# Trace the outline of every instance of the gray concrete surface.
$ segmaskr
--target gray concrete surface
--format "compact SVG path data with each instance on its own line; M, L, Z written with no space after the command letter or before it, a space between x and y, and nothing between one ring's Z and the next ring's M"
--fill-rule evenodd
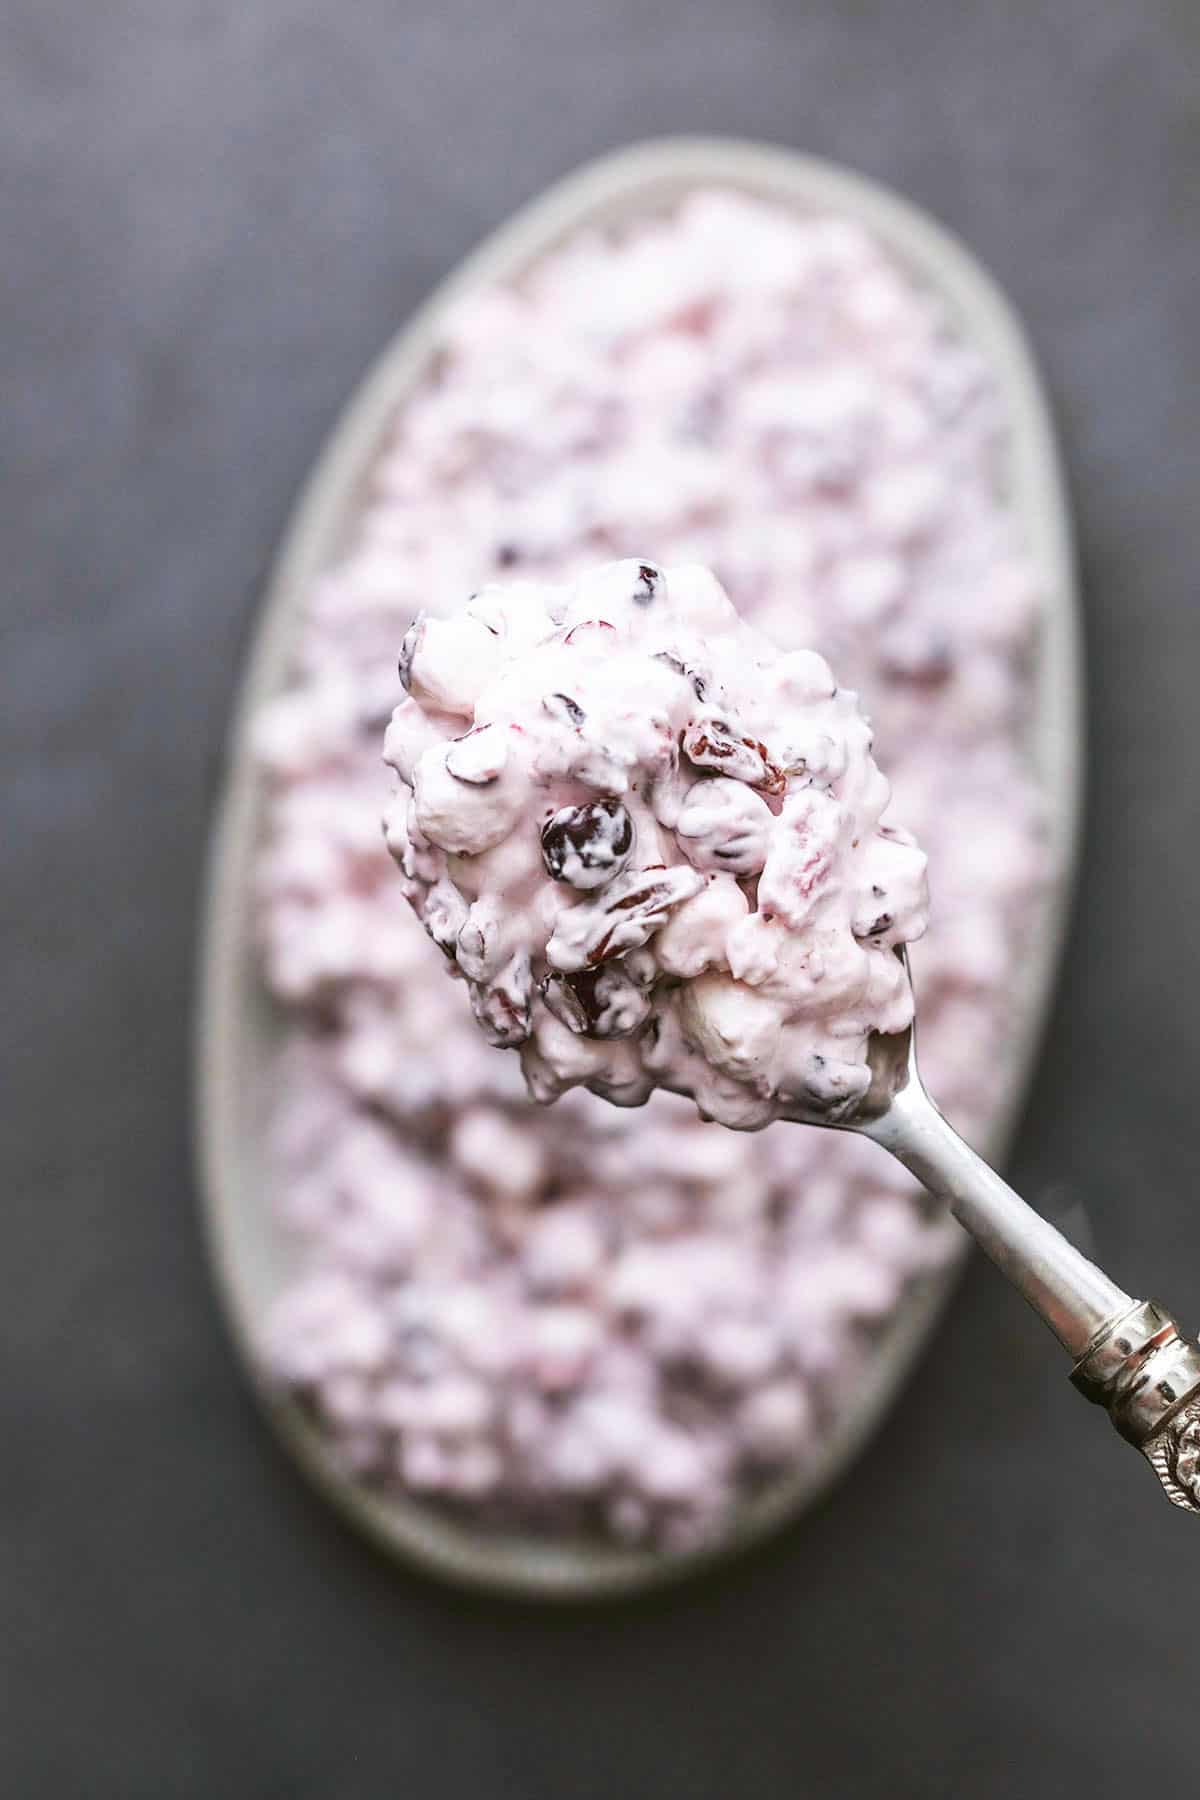
M961 233L1007 287L1028 321L1059 414L1080 528L1091 664L1092 800L1083 886L1061 999L1014 1170L1025 1190L1086 1204L1101 1256L1135 1290L1152 1283L1200 1317L1200 1169L1195 690L1200 655L1197 370L1200 365L1200 16L1188 0L1038 0L972 8L957 1L604 0L391 0L1 0L0 17L0 345L3 351L2 943L0 1309L0 1791L16 1800L359 1800L372 1795L544 1800L694 1796L698 1800L1121 1797L1194 1788L1200 1535L1068 1389L1050 1345L988 1270L974 1266L919 1378L836 1501L762 1554L712 1580L634 1608L560 1615L463 1600L388 1568L329 1517L267 1439L239 1378L207 1285L188 1166L188 1030L196 899L211 789L253 593L298 480L362 367L432 282L512 207L591 152L674 129L741 132L835 156L899 186ZM999 1358L1021 1370L1021 1388L988 1380Z

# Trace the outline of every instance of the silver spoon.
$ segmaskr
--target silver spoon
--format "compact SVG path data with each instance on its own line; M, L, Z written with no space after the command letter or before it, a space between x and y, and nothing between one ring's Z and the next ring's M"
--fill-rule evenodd
M836 1116L829 1111L799 1108L787 1115L796 1121L858 1132L889 1150L933 1194L946 1202L955 1217L1029 1303L1075 1360L1070 1379L1087 1398L1105 1407L1117 1431L1146 1455L1173 1504L1200 1514L1200 1345L1182 1336L1175 1322L1160 1304L1133 1299L1016 1194L952 1129L926 1092L917 1068L915 1028L904 1033L870 1039L871 1087L852 1111Z

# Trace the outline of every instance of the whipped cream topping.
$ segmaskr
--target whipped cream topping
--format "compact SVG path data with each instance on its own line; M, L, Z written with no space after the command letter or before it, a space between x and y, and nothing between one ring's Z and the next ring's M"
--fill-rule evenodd
M399 668L408 694L389 723L383 754L400 778L384 829L410 900L470 993L474 1015L490 1044L518 1049L531 1096L544 1103L579 1085L621 1105L641 1105L656 1086L692 1096L704 1117L746 1130L814 1110L836 1123L867 1092L869 1034L904 1030L911 1020L911 990L895 951L925 930L925 857L906 832L882 821L890 790L871 755L872 733L853 692L838 687L824 659L809 650L779 651L742 621L710 570L625 559L590 570L570 585L519 583L484 587L453 618L418 618L405 637Z
M547 1109L529 1103L517 1056L496 1056L473 1021L468 994L412 913L378 828L390 781L378 748L396 699L396 648L421 608L436 617L489 579L569 583L607 555L712 566L742 615L786 650L814 646L869 705L897 808L937 868L930 931L914 951L926 1078L956 1126L977 1138L993 1113L1010 1053L1013 981L1050 870L1023 741L1040 594L1003 496L1004 415L991 374L933 296L871 235L843 217L801 216L730 191L704 191L615 232L580 232L509 285L477 288L444 317L427 379L395 413L338 554L306 592L288 688L261 713L255 736L268 796L254 890L264 979L289 1039L278 1069L269 1198L295 1247L295 1263L260 1331L266 1376L303 1405L336 1461L357 1479L479 1522L677 1547L721 1533L742 1498L815 1461L869 1366L880 1331L912 1285L943 1262L959 1236L895 1163L852 1134L780 1126L742 1134L703 1124L692 1102L664 1092L629 1114L578 1088ZM746 804L713 778L674 828L705 843L686 858L704 870L722 836L720 807ZM758 855L751 805L740 854Z

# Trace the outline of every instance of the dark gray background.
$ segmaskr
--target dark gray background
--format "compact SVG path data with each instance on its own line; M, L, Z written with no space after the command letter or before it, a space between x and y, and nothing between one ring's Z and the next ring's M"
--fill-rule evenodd
M837 1499L764 1552L713 1579L636 1607L558 1614L462 1599L391 1569L329 1517L268 1440L236 1370L208 1285L193 1202L187 1125L188 1037L196 899L213 781L256 582L307 465L362 367L435 280L512 208L588 154L674 129L747 133L842 159L903 189L968 239L1027 318L1058 411L1078 516L1091 662L1092 800L1087 857L1064 988L1014 1172L1030 1194L1086 1204L1101 1257L1137 1291L1160 1289L1200 1314L1196 732L1200 262L1193 200L1200 171L1200 17L1191 0L787 4L787 0L448 0L416 6L368 0L5 0L0 9L0 343L3 347L4 1132L0 1227L0 1791L16 1800L355 1799L360 1796L632 1797L1114 1796L1195 1788L1200 1527L1168 1509L1148 1472L1070 1392L1052 1345L990 1271L974 1265L921 1373Z

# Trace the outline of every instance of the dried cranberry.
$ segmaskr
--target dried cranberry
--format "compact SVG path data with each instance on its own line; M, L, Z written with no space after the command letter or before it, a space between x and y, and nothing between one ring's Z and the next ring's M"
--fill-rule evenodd
M718 717L710 716L696 720L685 729L681 739L681 749L694 766L715 771L770 793L782 793L786 786L786 776L772 761L765 745L754 738L739 734L737 727Z
M642 607L650 605L654 600L661 577L660 572L655 566L647 563L639 563L638 580L632 595L633 603Z
M623 804L614 797L559 810L544 826L541 835L543 861L551 878L585 890L604 886L624 865L633 849L634 837L633 821Z
M706 677L685 665L682 660L669 651L655 652L653 659L663 662L682 678L689 681L698 699L702 701L706 698L707 690Z
M681 865L668 871L659 863L626 878L629 885L604 908L596 907L600 913L601 935L593 941L587 955L587 965L594 967L604 961L617 943L617 950L628 946L627 932L631 927L641 935L634 942L643 942L664 920L671 907L693 896L705 883L696 871ZM630 915L627 922L617 918L618 913ZM627 936L624 947L618 940L621 935Z
M540 990L546 1007L557 1020L577 1035L586 1035L589 1023L587 1013L574 984L574 978L562 975L549 975L543 979Z
M542 984L542 994L549 1011L575 1034L604 1039L630 1036L644 1024L649 1014L651 1000L618 963L603 967L583 970L571 975L550 975Z
M576 729L581 727L585 721L586 715L583 708L570 696L564 693L556 692L543 697L542 707L550 716L562 719Z

